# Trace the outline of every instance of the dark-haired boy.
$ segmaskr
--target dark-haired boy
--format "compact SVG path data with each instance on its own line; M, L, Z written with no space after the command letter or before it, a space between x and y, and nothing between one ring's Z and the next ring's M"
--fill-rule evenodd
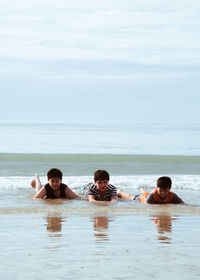
M36 189L37 192L33 199L44 198L51 198L49 199L61 198L74 199L78 197L68 186L62 183L62 173L59 169L53 168L48 171L47 176L48 183L44 186L43 187L41 183L38 175L36 174L34 179L31 183L31 186Z
M176 195L175 193L171 192L171 188L172 184L171 178L166 176L164 176L157 179L157 188L153 191L151 193L147 192L143 192L139 199L140 202L152 204L165 204L169 203L174 204L184 204L184 203L181 198ZM117 195L123 199L126 199L131 200L135 198L132 195L124 193L124 192L120 190L119 194Z
M108 201L113 202L117 201L117 191L115 187L113 185L109 184L109 174L107 171L103 170L97 170L94 174L94 183L90 183L83 187L83 195L85 195L86 196L88 201L90 202L103 201Z

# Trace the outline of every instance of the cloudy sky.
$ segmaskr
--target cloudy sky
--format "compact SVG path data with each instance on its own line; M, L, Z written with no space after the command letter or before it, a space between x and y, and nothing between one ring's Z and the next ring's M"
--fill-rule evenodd
M200 86L200 2L196 0L170 0L166 1L154 0L76 0L72 1L64 0L36 0L32 1L22 0L9 1L5 0L0 0L0 82L1 86L0 95L1 101L0 120L39 120L86 121L91 120L128 121L199 122Z

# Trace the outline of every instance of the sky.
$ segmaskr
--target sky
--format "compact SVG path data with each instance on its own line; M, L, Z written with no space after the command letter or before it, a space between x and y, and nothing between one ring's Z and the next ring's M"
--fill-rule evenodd
M154 0L76 0L72 1L64 0L37 0L33 1L21 0L9 1L0 0L0 94L1 105L0 116L0 121L19 120L68 121L131 121L154 122L182 122L195 123L199 122L200 86L200 2L196 0L170 0L166 1Z

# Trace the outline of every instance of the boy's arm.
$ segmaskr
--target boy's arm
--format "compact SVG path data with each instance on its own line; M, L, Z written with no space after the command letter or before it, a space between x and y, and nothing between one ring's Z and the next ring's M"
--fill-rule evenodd
M106 204L110 202L108 201L99 201L95 200L94 196L92 195L88 195L87 198L88 202L96 204L97 205L104 206L108 205Z
M110 202L116 202L118 200L118 196L114 195L116 196L112 196Z
M67 198L72 199L78 198L78 197L68 186L65 190L65 194Z
M173 200L172 203L177 204L184 204L184 202L178 195L174 194Z
M96 202L94 195L87 195L87 200L90 202Z
M144 203L151 204L155 204L156 202L154 200L153 195L154 194L150 193L144 202Z
M89 195L88 194L87 199L89 202L93 202L100 203L98 202L102 203L102 201L99 201L95 200L94 196L93 195ZM112 196L110 202L116 202L117 200L117 196L113 196L113 198ZM108 202L107 200L106 202Z
M118 200L118 196L116 187L110 184L111 188L110 193L110 198L111 196L110 200L111 204L113 202L116 202Z
M33 198L36 199L44 198L46 195L46 191L45 187L42 187L40 190Z

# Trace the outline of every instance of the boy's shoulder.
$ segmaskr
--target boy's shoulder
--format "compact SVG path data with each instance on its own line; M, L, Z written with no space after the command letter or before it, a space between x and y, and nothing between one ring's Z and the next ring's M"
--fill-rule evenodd
M96 185L93 183L89 183L83 186L83 188L85 188L96 189ZM111 184L108 184L108 188L111 189L116 189L116 187Z
M97 186L93 183L88 183L84 185L83 188L84 189L95 189L96 187Z
M65 184L63 183L62 183L61 183L60 187L67 188L69 187Z
M108 189L112 190L116 190L116 187L111 184L108 184Z
M83 186L83 193L87 193L85 192L89 191L97 193L98 192L97 187L94 183L89 183ZM112 193L115 192L117 193L117 191L116 187L111 184L108 184L108 186L106 192Z

